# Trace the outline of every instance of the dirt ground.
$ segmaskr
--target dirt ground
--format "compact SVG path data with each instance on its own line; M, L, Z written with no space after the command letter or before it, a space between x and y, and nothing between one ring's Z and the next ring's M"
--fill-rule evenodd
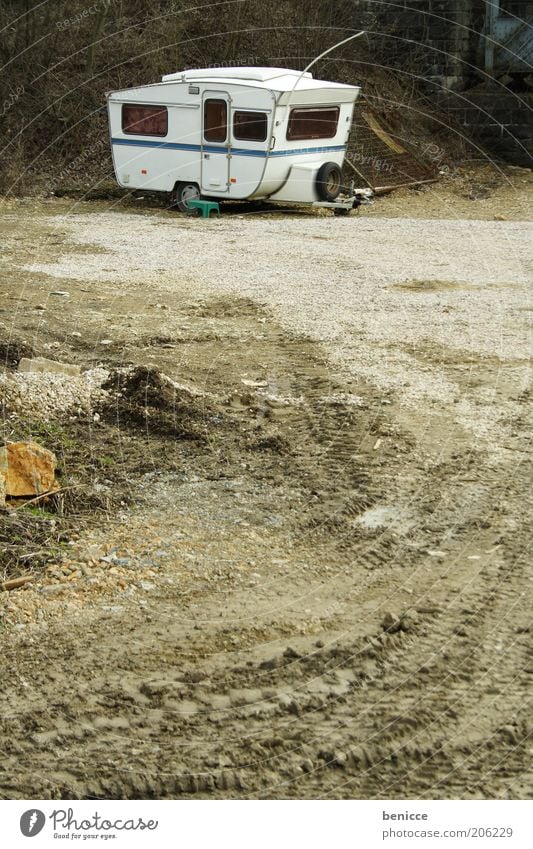
M20 356L33 353L110 372L103 393L88 410L43 416L4 406L3 439L32 436L58 455L67 502L18 509L26 524L47 522L56 543L45 555L10 564L10 574L34 574L26 588L0 594L2 656L0 796L6 798L524 798L533 792L531 723L530 418L529 362L531 323L531 172L508 168L505 179L488 173L417 191L400 191L346 219L302 212L227 211L219 221L188 220L147 200L98 202L62 199L6 201L1 205L0 349L8 375ZM3 523L17 521L12 506Z

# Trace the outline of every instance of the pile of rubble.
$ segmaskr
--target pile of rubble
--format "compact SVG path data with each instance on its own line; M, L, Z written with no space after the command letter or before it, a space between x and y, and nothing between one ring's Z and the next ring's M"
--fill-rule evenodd
M30 416L47 421L60 414L79 416L91 413L95 406L107 397L107 392L101 388L109 376L109 370L99 367L81 372L79 366L64 364L38 357L30 360L24 358L20 361L17 373L0 373L0 402L5 416L10 414Z
M10 562L0 560L0 620L7 615L5 605L12 605L2 591L19 589L17 607L26 612L24 622L43 616L42 599L48 595L62 597L63 592L75 586L81 594L94 591L101 585L129 594L147 592L154 587L152 580L160 571L168 551L156 547L155 551L137 555L126 547L104 543L100 538L92 545L85 532L81 540L78 535L79 528L69 527L68 538L63 534L60 542L69 546L68 552L57 547L60 522L56 515L63 517L64 500L72 489L82 487L86 498L91 481L71 485L69 480L58 482L58 461L55 454L35 441L9 441L7 427L4 446L0 445L0 532L0 542L12 538L21 522L25 522L21 545L11 552ZM112 399L123 417L157 420L158 425L167 417L173 427L190 433L202 430L210 401L202 390L180 384L153 368L129 366L110 370L100 367L82 372L79 366L38 357L24 358L19 361L17 371L0 374L0 404L5 420L29 419L56 421L66 417L97 422ZM39 546L41 557L36 561L24 551L24 543L32 544L32 530L41 533ZM97 481L99 497L108 490L109 480ZM15 609L11 606L9 622L16 623ZM41 516L37 510L21 510L27 506L44 509Z

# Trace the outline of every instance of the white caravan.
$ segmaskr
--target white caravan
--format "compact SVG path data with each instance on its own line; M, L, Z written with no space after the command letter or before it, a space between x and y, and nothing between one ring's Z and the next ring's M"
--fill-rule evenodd
M109 93L107 98L114 171L121 187L170 193L173 204L185 212L191 199L240 200L259 200L330 205L342 213L361 201L355 197L341 199L343 162L359 87L312 79L312 74L288 69L267 67L233 67L190 70L163 76L162 82Z

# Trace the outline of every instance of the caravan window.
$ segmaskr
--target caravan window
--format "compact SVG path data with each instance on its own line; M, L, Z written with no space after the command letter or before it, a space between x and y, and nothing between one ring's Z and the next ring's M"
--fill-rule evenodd
M295 140L332 138L336 135L340 110L338 106L330 108L295 108L291 110L287 132L287 140Z
M122 129L124 133L137 135L166 136L168 131L168 111L166 107L160 106L149 106L133 104L128 105L124 104L122 108Z
M246 111L236 111L234 114L233 127L234 139L260 142L265 141L267 137L267 113Z
M207 99L204 104L204 137L206 141L215 142L225 142L227 137L227 104L225 100L219 99Z

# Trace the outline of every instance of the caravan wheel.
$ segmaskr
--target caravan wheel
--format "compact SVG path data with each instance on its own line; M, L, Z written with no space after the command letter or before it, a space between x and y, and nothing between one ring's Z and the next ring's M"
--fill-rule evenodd
M319 199L328 202L332 202L336 200L342 188L342 173L340 168L336 163L328 162L321 166L317 174L316 181L316 188Z
M189 201L200 199L200 190L198 185L193 183L183 183L177 183L172 193L171 198L172 205L182 212L187 212Z

